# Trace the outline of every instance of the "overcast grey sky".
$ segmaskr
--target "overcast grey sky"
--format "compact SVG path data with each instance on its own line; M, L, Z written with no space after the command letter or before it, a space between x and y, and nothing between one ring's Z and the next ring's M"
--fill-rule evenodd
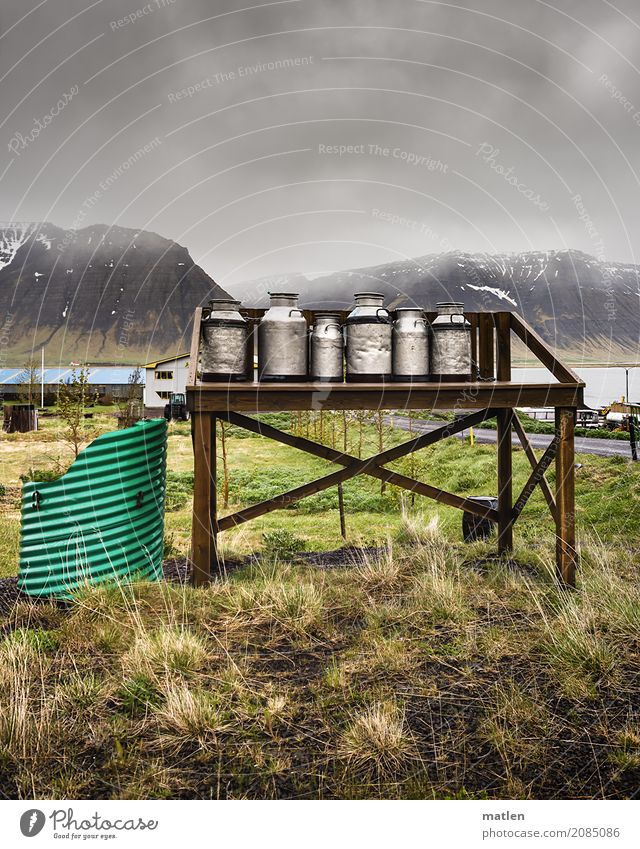
M408 0L289 0L252 4L252 0L3 0L0 9L0 220L49 220L64 227L103 223L150 229L186 245L196 260L222 285L282 271L320 272L452 249L495 252L572 247L615 261L640 262L640 8L635 0L459 0L455 3Z

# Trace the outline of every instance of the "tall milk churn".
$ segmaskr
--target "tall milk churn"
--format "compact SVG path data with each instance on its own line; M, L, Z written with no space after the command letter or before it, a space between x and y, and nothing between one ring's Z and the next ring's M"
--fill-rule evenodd
M247 380L247 348L249 337L249 326L240 312L240 302L232 299L214 299L209 302L209 307L205 309L201 325L201 354L203 377L204 382L239 381Z
M298 306L298 294L290 293L270 293L270 306L258 325L258 365L259 381L304 381L308 379L308 330L303 311Z
M346 373L347 381L360 382L375 382L389 380L392 374L392 327L390 313L383 307L384 297L382 293L355 293L355 304L346 320Z
M396 312L396 317L393 327L393 376L395 381L429 381L429 326L422 308L398 308Z
M315 314L315 324L310 335L310 373L313 380L325 382L343 382L343 360L344 344L343 331L339 321L340 313L327 312Z
M459 302L442 302L437 304L438 314L431 326L431 378L435 381L466 381L471 379L472 370L471 351L471 328L469 322L463 316L463 304Z

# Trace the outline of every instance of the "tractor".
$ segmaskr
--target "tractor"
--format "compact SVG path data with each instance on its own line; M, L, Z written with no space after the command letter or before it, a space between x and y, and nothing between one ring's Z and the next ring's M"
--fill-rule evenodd
M164 411L164 416L168 421L177 420L185 421L189 420L190 415L186 403L186 397L184 393L171 393L169 401L165 406Z

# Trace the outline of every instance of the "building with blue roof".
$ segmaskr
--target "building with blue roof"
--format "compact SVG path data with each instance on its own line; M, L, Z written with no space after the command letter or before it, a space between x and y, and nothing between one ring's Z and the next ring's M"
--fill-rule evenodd
M135 370L134 366L98 366L85 366L88 370L88 381L99 397L109 396L118 397L126 395L129 385L129 380ZM19 394L19 385L24 382L25 368L5 368L0 370L0 395L7 400L14 400ZM44 368L44 395L49 398L56 395L60 384L66 382L72 378L73 366L64 367ZM38 367L35 377L39 392L42 379L40 370ZM140 382L144 386L146 369L142 368L140 374Z

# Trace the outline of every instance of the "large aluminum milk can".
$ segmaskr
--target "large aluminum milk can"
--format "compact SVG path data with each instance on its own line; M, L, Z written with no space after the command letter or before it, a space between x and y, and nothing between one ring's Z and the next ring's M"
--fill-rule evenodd
M392 343L393 363L393 378L397 381L429 381L429 326L422 308L398 308L396 312L396 317L393 327Z
M313 380L325 382L343 382L343 363L344 341L342 327L339 320L340 314L332 312L316 313L315 323L310 336L310 373Z
M346 319L346 380L356 382L375 382L389 380L392 374L392 326L389 312L383 307L384 295L377 293L358 293L354 295L355 305Z
M472 372L471 349L471 327L464 317L463 312L463 304L458 302L443 302L437 304L438 315L431 325L431 356L430 361L431 379L435 381L461 381L470 380Z
M232 299L214 299L209 302L209 307L204 310L201 325L201 357L203 377L203 382L240 381L247 380L247 348L249 336L248 324L240 312L240 302Z
M270 293L270 307L262 318L258 326L258 369L259 381L305 381L308 377L308 329L304 314L298 306L298 294L288 293Z

